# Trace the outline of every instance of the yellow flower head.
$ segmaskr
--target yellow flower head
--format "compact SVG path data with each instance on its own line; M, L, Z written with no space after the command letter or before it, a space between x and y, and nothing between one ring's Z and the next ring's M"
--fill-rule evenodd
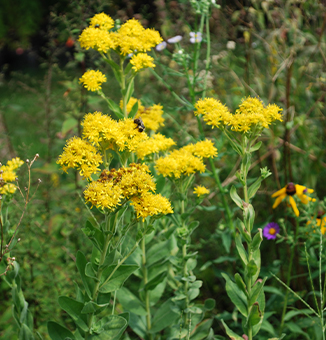
M213 129L213 127L217 127L224 126L228 124L231 118L231 114L228 108L219 101L213 98L207 98L203 99L200 99L195 105L196 110L195 113L196 116L202 113L203 118L207 125L211 125Z
M8 160L6 165L2 165L0 168L0 194L4 195L5 194L13 194L16 190L16 185L7 182L11 182L15 181L16 177L16 170L21 167L24 163L20 158L17 157L10 160Z
M143 222L146 217L156 215L173 213L170 201L166 198L159 194L153 194L148 192L141 196L136 196L131 199L132 203L130 204L133 205L137 214L137 218L142 218Z
M121 168L117 170L113 169L109 171L103 170L98 180L90 183L84 193L85 200L95 206L102 209L106 208L112 211L123 201L134 200L148 194L150 191L154 192L156 187L147 165L131 163L129 167Z
M195 156L205 158L215 158L217 155L217 150L211 140L205 139L207 140L197 142L196 144L190 144L184 147L183 149L187 151L188 151Z
M102 156L97 153L97 149L86 141L81 139L82 138L74 137L68 140L63 152L59 157L57 164L61 165L62 170L66 172L70 168L75 168L80 171L80 175L86 178L91 179L91 175L96 173L100 171L99 166L102 162Z
M137 157L141 159L144 159L147 155L160 152L160 151L164 151L168 149L172 146L176 144L171 138L167 138L159 133L154 135L148 139L142 142L140 142L136 151Z
M102 82L103 83L107 81L107 80L106 76L101 72L99 70L95 71L94 70L90 70L85 72L81 78L79 79L80 83L83 83L85 88L88 90L92 91L96 91L101 89Z
M137 126L132 118L127 118L118 122L118 126L119 134L115 140L114 139L114 144L119 151L125 151L134 152L137 150L139 143L147 139L148 139L148 135L144 132L139 132Z
M269 128L269 125L276 120L282 121L281 108L274 104L265 107L260 99L251 97L244 99L234 114L231 114L225 105L218 101L212 98L207 98L198 101L195 105L196 110L195 115L202 114L205 122L213 127L223 128L227 126L230 126L232 130L245 133L248 132L254 128L258 128L258 130L265 128Z
M129 199L134 196L144 195L143 194L149 191L155 191L156 185L150 173L148 166L144 164L131 163L128 168L120 168L117 172L115 179L116 182L122 190L124 197Z
M164 122L165 120L163 117L163 108L161 105L157 104L145 108L142 104L140 100L138 100L138 110L136 115L135 118L139 118L140 117L142 119L147 130L151 130L155 132L162 126L164 126ZM137 99L132 97L131 97L127 105L127 112L129 113L134 105L137 101ZM123 106L123 103L121 99L120 104L121 110Z
M242 132L247 132L254 127L259 126L261 130L261 128L268 128L271 123L276 120L282 121L282 117L280 113L283 110L274 104L265 107L260 99L256 98L249 97L244 99L240 105L239 108L232 117L229 123L232 130Z
M202 186L199 186L195 187L195 188L193 192L195 195L196 193L198 197L202 196L203 195L209 194L210 192L206 187Z
M125 55L136 52L144 52L148 51L159 43L163 40L158 32L154 30L148 29L144 29L140 22L135 19L131 19L124 23L117 32L115 36L115 40L119 46L120 54Z
M94 16L90 21L90 25L89 26L94 28L106 30L110 30L113 26L114 28L114 20L109 16L104 13L100 13L95 15Z
M81 124L83 127L83 137L89 140L90 143L98 147L100 145L105 146L102 144L106 143L105 147L109 149L109 143L116 140L120 138L120 134L121 134L119 129L118 122L107 115L105 115L100 112L96 112L92 113L89 113L85 116L83 121Z
M127 107L126 107L128 114L129 114L132 109L132 108L137 101L138 101L138 111L143 112L145 109L146 108L142 105L140 100L133 97L132 96L127 104ZM123 102L121 99L120 103L120 107L122 110L123 106Z
M112 33L105 30L92 27L86 27L83 31L79 37L78 41L80 42L80 46L87 50L91 48L99 51L100 52L107 53L111 49L116 49L118 45L115 37L115 33Z
M133 66L132 69L136 72L140 71L141 69L148 68L154 68L155 66L154 62L153 64L154 59L152 57L145 53L139 53L137 54L132 56L130 62Z
M295 184L291 182L290 182L283 188L273 194L272 197L276 197L276 199L273 205L273 209L277 207L282 201L284 198L288 197L289 201L290 204L296 216L299 216L299 211L297 207L296 203L293 197L295 195L298 197L303 204L307 204L310 201L316 201L315 199L310 197L305 194L308 193L312 193L315 191L313 190L301 185Z
M123 197L122 193L122 189L118 186L114 185L113 181L102 181L94 181L89 184L84 192L84 196L86 201L91 203L92 205L102 209L106 208L110 210L115 210L117 206L121 201Z

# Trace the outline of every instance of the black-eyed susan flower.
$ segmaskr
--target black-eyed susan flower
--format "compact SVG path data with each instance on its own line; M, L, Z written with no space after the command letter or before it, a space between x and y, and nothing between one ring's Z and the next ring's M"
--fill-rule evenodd
M101 72L99 70L95 71L94 70L90 70L85 72L81 78L79 80L81 84L82 82L84 86L87 90L92 91L97 91L101 89L101 85L105 82L107 81L107 79L105 75Z
M312 193L315 191L313 190L301 185L295 184L291 182L290 182L283 188L279 190L272 195L273 198L276 197L276 199L273 205L273 208L275 208L281 203L284 198L288 197L289 201L290 204L296 216L299 216L299 211L297 207L296 203L293 197L295 195L298 197L303 204L307 204L310 201L315 201L315 199L310 197L305 194L308 193Z
M207 187L202 186L199 186L195 187L195 188L193 192L195 194L199 197L210 193L209 189L205 188Z

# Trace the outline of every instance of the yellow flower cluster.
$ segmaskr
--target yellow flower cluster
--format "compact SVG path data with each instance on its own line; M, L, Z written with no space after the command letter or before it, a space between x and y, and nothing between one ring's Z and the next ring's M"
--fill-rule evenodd
M210 193L210 192L206 187L202 186L199 186L195 187L195 188L193 192L195 194L199 197Z
M122 152L126 150L133 153L138 147L139 143L148 139L148 135L144 132L139 132L133 120L129 118L118 121L113 120L110 116L104 115L100 112L96 112L92 113L88 113L85 117L82 123L83 129L83 137L88 140L97 147L101 146L101 148L114 150Z
M136 151L137 156L139 159L143 159L148 155L169 149L172 146L176 144L171 138L167 138L164 136L158 133L149 138L149 139L139 143L138 147Z
M63 152L59 157L57 162L66 173L69 168L76 168L80 171L80 175L86 178L91 179L91 175L96 173L100 171L99 166L102 162L102 156L98 153L96 148L88 142L78 137L73 137L68 140Z
M137 118L141 117L147 130L151 130L155 132L162 126L164 126L164 122L165 120L163 117L163 108L160 104L155 104L151 106L146 108L142 105L140 100L138 100L138 110L136 115L136 119ZM137 99L132 97L131 97L127 105L127 112L129 113L131 110L133 106L137 101ZM122 101L120 101L120 102L120 106L122 109L123 105Z
M130 61L130 62L133 66L132 69L136 72L140 71L141 69L148 68L153 68L156 66L153 62L154 60L152 57L145 53L140 53L133 55Z
M106 209L113 211L122 203L131 200L131 205L133 205L137 214L137 218L142 218L143 220L148 216L173 213L169 200L162 196L153 194L156 187L147 165L131 163L129 167L121 168L118 170L112 169L109 171L104 170L98 180L90 183L84 192L85 200L95 206L101 209Z
M191 144L180 149L172 151L168 156L159 158L155 163L155 168L157 169L158 173L164 176L179 178L183 175L188 175L193 174L197 172L201 172L201 173L205 171L205 165L202 158L214 158L217 154L217 149L213 145L211 141L205 140L195 144Z
M101 13L96 15L91 19L89 27L83 30L79 38L79 40L81 47L87 49L92 48L105 53L112 49L119 54L126 56L127 54L145 52L149 51L163 40L158 31L151 29L145 29L140 22L134 19L129 20L125 23L115 32L110 31L114 23L112 19L108 15Z
M202 114L205 122L213 127L223 128L227 126L230 126L232 130L245 133L257 127L259 131L264 128L269 128L269 125L276 120L282 121L281 108L274 104L269 104L266 108L260 99L249 97L244 99L234 114L231 114L227 107L215 99L211 98L206 98L198 101L195 105L196 110L195 115Z
M89 91L93 91L93 92L101 89L102 82L103 83L107 81L107 80L106 76L101 72L99 70L95 71L93 70L89 70L88 72L87 70L79 80L80 83L83 83L84 87Z
M16 177L16 171L25 163L19 158L17 157L10 160L8 160L6 165L2 165L0 168L0 194L4 195L7 194L13 194L16 190L16 185L9 183L15 181Z

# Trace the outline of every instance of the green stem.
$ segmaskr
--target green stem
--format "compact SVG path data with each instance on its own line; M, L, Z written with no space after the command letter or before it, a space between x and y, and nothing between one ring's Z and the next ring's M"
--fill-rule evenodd
M149 338L151 340L153 339L153 335L149 332L151 328L151 317L150 302L149 293L147 289L145 288L145 305L147 314L146 315L147 330ZM148 282L148 274L146 264L146 245L145 238L143 238L141 242L142 254L142 267L143 275L144 287Z
M324 297L323 293L322 276L322 259L323 241L323 236L321 232L320 233L320 241L319 268L319 275L320 301L320 319L322 334L322 339L325 340L324 322L323 317L323 311Z
M298 229L298 219L296 219L296 229L295 234L294 243L291 249L290 260L288 271L287 280L286 284L289 288L290 285L292 270L293 261L297 239ZM284 319L287 308L288 298L289 293L289 289L287 289L286 292L284 300L284 304L281 318L281 322L279 334L281 335L284 327Z
M95 284L92 296L92 301L96 302L97 296L98 296L100 283L103 271L103 267L102 266L105 260L109 247L110 241L113 235L114 234L109 234L105 237L105 241L104 244L99 263L98 267L96 284ZM92 324L94 315L94 313L91 313L88 320L88 325L89 329L87 333L85 335L85 340L86 340L91 333ZM107 222L108 224L108 216L106 216Z
M183 246L182 251L184 265L183 266L183 276L186 280L184 282L184 286L185 304L185 310L187 310L189 306L188 289L188 282L187 278L188 278L187 259L187 240L186 242ZM188 330L189 316L189 312L186 312L185 315L185 326Z

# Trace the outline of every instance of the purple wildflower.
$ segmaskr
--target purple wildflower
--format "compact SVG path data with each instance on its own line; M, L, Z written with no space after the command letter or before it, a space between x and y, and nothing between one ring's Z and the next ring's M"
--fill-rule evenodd
M263 230L263 236L269 240L272 239L276 239L276 235L280 232L280 228L278 224L274 222L271 222L267 224Z

